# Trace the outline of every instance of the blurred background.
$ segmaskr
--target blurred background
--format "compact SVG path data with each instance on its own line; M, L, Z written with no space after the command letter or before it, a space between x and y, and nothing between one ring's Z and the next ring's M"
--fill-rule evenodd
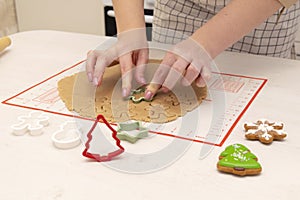
M0 37L12 34L20 31L41 30L53 30L73 32L90 34L111 36L116 34L116 28L113 9L111 0L0 0ZM144 0L144 7L146 23L146 26L151 27L152 23L154 3L155 0ZM300 59L300 30L298 33L296 45L297 59ZM148 33L148 38L151 39L151 33Z

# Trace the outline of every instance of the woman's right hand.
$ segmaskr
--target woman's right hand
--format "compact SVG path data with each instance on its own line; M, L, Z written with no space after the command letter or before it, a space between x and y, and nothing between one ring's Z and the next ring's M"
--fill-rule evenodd
M93 50L88 53L86 64L86 72L89 80L93 85L97 86L101 85L102 78L106 67L110 65L113 61L118 60L120 64L122 76L122 96L126 97L130 94L131 88L132 78L133 80L132 68L136 65L135 75L134 75L137 82L142 84L146 84L144 76L145 67L148 61L148 54L149 56L148 45L146 35L145 28L141 28L128 31L118 34L118 41L115 45L104 51L100 50Z

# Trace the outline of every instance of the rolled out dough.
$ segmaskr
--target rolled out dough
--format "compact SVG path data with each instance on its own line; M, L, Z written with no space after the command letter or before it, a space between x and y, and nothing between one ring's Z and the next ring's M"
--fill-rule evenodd
M121 96L121 73L118 64L107 68L104 74L102 84L96 88L87 80L86 72L80 72L62 79L58 83L58 88L59 94L68 109L77 113L81 116L95 118L98 114L102 114L110 122L119 122L133 120L157 123L162 123L176 120L179 116L184 116L187 112L191 111L197 107L207 95L207 87L200 88L194 85L187 87L177 84L172 92L166 93L158 93L154 98L152 102L147 102L143 101L137 104L134 103L130 100L124 100ZM147 80L151 80L154 73L159 64L160 60L150 60L145 72ZM136 88L140 85L134 83L132 88Z

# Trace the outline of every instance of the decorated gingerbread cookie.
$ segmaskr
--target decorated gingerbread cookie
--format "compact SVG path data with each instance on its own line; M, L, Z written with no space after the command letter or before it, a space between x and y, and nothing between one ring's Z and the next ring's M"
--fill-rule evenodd
M250 153L250 150L248 148L241 144L234 144L232 145L231 145L227 147L226 148L220 155L219 158L220 160L225 157L231 154L240 152L244 154L249 153L249 156L254 159L257 160L257 158L254 154Z
M258 163L257 158L248 148L240 144L234 144L229 146L220 154L219 159L217 166L218 170L224 172L233 174L241 176L250 175L255 175L259 174L262 170L262 166Z
M282 122L271 122L265 119L261 119L254 123L245 123L244 126L246 132L245 136L247 139L254 140L258 140L263 143L268 144L272 143L273 140L280 140L284 139L287 135L287 134L283 129L284 126Z

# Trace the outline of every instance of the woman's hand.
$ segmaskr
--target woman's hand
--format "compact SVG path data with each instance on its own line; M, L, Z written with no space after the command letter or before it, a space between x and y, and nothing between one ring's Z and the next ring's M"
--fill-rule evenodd
M141 29L136 29L124 32L118 35L118 42L113 46L105 51L95 50L89 52L87 57L86 66L86 72L89 80L93 85L97 86L101 85L102 78L106 67L110 65L114 60L119 60L122 76L122 93L123 97L127 97L130 93L132 80L133 78L132 69L135 65L137 67L135 71L135 78L138 83L145 84L146 82L144 76L145 65L147 64L148 60L148 45L146 37L145 29L143 28Z
M181 85L188 86L195 82L198 87L203 87L207 84L204 83L209 80L211 76L211 72L210 65L212 60L210 56L204 49L204 48L191 38L189 38L174 46L171 51L166 54L162 62L155 73L153 78L150 84L147 88L145 95L145 99L152 99L157 92L161 87L162 92L167 92L173 88L178 81L181 81Z

